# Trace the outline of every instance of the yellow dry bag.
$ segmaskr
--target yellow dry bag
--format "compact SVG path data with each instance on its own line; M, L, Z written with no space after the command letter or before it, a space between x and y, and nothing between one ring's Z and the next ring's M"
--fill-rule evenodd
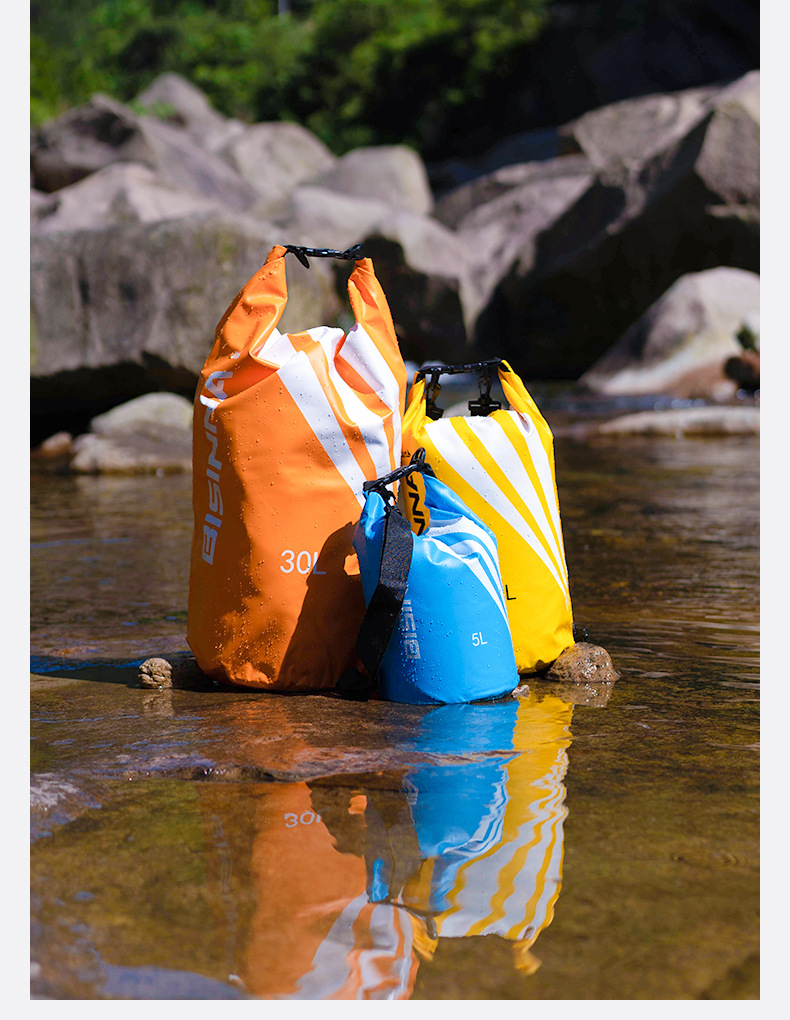
M407 463L421 446L437 478L449 486L496 535L503 584L518 673L536 672L554 661L573 642L573 621L556 486L552 432L522 382L506 362L496 359L469 366L425 366L416 373L408 398L403 425L403 462ZM480 372L480 399L470 401L470 416L444 417L435 404L439 375ZM496 368L509 410L490 398L491 374ZM405 514L410 516L409 500L403 500Z

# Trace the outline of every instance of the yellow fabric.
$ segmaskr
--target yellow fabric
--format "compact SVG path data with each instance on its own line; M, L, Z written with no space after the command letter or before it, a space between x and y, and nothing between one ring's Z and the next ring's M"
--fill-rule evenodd
M425 380L416 378L410 390L403 425L403 463L407 463L418 448L424 447L427 461L436 473L496 535L518 673L533 673L554 661L562 651L573 644L572 613L556 485L552 432L524 385L505 361L499 366L499 378L510 409L499 409L486 416L443 418L433 421L426 415Z

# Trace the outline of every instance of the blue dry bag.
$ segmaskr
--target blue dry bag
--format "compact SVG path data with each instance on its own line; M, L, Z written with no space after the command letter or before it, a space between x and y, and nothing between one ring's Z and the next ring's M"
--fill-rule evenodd
M494 535L445 484L433 477L420 449L408 465L365 485L365 504L354 537L367 611L357 643L357 653L364 670L348 670L337 687L347 697L367 697L377 677L381 695L388 700L416 704L459 703L499 697L513 690L519 683ZM416 534L394 504L390 483L419 471L421 533Z

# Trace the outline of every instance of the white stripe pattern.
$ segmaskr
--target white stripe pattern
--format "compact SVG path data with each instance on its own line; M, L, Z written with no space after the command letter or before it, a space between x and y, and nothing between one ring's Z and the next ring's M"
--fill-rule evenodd
M426 424L426 429L431 441L444 461L464 479L466 483L522 537L545 565L556 582L568 605L570 601L567 576L561 576L555 564L528 522L464 443L452 424L452 419L441 419ZM518 451L500 425L493 418L464 418L477 433L491 432L491 425L496 430L495 441L491 448L497 450L497 462L507 477L513 480L520 489L519 494L533 514L547 543L558 558L558 562L564 565L564 556L560 553L537 495L520 459ZM547 503L551 504L554 499L553 487L547 492L542 478ZM492 441L482 434L481 441L487 445ZM519 419L514 417L523 433Z
M392 412L392 418L394 433L394 467L399 467L402 449L402 409L400 405L400 391L397 379L373 340L361 324L357 322L349 331L338 356L357 372Z
M430 525L425 536L436 543L439 548L460 561L471 570L484 586L493 599L508 625L508 618L496 551L487 535L468 518L459 518L438 526Z
M370 914L370 940L373 948L362 950L359 955L359 968L361 985L357 992L357 999L378 998L397 999L407 992L413 936L412 920L406 912L388 904L377 904ZM348 957L356 947L354 925L369 901L366 894L362 894L347 904L320 945L313 959L312 967L300 980L293 998L313 1000L328 999L341 990L353 973ZM386 977L391 966L399 983L384 996L373 994ZM379 966L379 958L384 960L384 971Z
M492 852L471 860L459 869L460 887L452 896L453 906L442 920L440 935L452 937L463 937L474 927L477 934L496 934L518 939L525 938L528 927L535 931L545 926L550 903L560 885L563 848L563 823L567 813L564 784L558 779L550 784L548 795L530 804L530 815L518 828L516 836L504 842ZM530 847L521 868L510 879L510 892L503 897L503 874L525 847ZM526 912L537 891L538 895L530 912ZM483 920L487 922L483 928L477 928Z
M400 464L400 444L397 453L397 465L392 465L390 444L386 434L382 417L369 409L360 398L356 391L342 378L337 369L335 361L336 350L344 335L342 330L328 327L320 327L306 331L311 338L320 344L325 353L330 379L335 389L346 419L360 428L365 444L376 469L376 477L380 477L388 473Z
M305 352L296 350L288 335L274 328L262 347L251 352L254 358L272 365L340 474L351 488L359 504L363 507L362 485L366 479L355 458ZM344 337L342 330L329 327L317 327L306 332L312 340L320 344L325 354L329 376L344 416L349 422L358 425L378 478L399 466L402 446L400 412L393 414L395 449L390 446L382 418L367 407L356 392L339 374L335 361L337 349ZM368 334L358 324L349 333L339 355L357 371L391 409L398 408L398 387L397 380ZM360 352L355 344L345 353L353 333L355 341L362 340L368 345ZM366 364L366 358L375 366L372 370ZM383 373L384 379L376 378L375 373Z
M302 351L294 351L294 355L278 370L278 376L308 423L313 432L339 473L350 487L360 507L364 506L362 490L366 478L358 464L338 422L330 403L314 372L307 355Z

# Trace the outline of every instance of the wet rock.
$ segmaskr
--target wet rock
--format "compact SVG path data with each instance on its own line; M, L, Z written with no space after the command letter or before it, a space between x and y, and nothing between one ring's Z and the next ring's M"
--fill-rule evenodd
M738 406L709 406L640 412L619 417L597 427L597 432L602 435L658 435L679 437L688 436L710 437L728 435L760 435L760 412L758 407Z
M198 666L193 656L187 653L171 656L166 659L161 657L155 657L147 659L140 665L138 675L141 687L153 689L184 688L189 688L206 683L208 679Z
M579 383L591 391L611 395L656 393L688 398L726 399L735 395L735 387L725 374L726 360L743 353L738 334L745 320L760 309L760 279L758 274L724 266L680 278L630 327L616 344L580 378Z
M74 437L68 432L64 431L60 431L49 437L36 448L33 452L33 456L38 459L46 460L55 459L61 459L68 456L72 453Z
M67 823L79 817L88 810L98 808L100 804L93 789L78 785L72 779L53 773L31 774L30 794L31 840L51 835L54 828Z
M600 646L585 642L575 644L564 650L544 675L546 680L565 684L588 684L614 683L620 676L615 670L608 652Z
M74 443L74 453L69 464L69 470L78 474L162 474L190 472L192 468L191 459L191 436L188 440L158 439L136 435L124 439L103 437L88 433L77 437Z
M417 152L403 145L363 147L355 149L342 156L332 168L316 176L310 183L330 191L357 197L383 201L392 206L405 208L417 213L427 214L433 207L433 199L425 167Z

